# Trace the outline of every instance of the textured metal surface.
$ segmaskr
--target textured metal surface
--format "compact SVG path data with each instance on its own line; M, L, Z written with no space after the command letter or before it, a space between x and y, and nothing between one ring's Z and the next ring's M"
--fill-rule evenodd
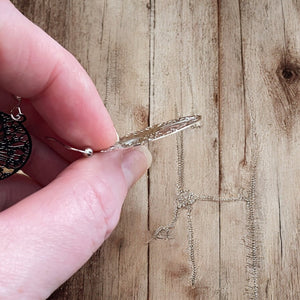
M148 127L144 129L127 135L123 137L115 144L111 147L100 151L103 152L107 152L118 149L128 148L136 146L142 145L150 141L158 140L159 139L170 135L178 132L192 126L201 121L201 115L193 115L191 116L187 116L165 122Z

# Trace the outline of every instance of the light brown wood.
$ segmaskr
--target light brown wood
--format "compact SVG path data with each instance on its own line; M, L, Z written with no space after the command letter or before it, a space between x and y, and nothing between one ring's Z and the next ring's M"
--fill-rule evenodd
M148 10L142 2L122 1L96 1L84 2L80 0L69 2L69 37L68 49L79 56L80 60L91 74L106 106L111 113L112 117L121 136L130 131L144 128L148 124L149 88L149 72L144 71L148 69L149 51L149 27L147 21ZM86 298L113 299L119 298L130 299L143 299L147 297L147 250L147 216L148 206L147 201L148 193L146 176L134 188L124 206L120 225L110 238L96 254L86 268L81 271L83 291L82 293ZM71 285L71 289L76 288L77 283ZM65 296L70 287L66 286ZM69 294L64 298L69 299Z
M297 0L251 1L225 0L217 1L123 0L70 0L36 1L14 0L15 5L28 17L39 25L72 52L88 71L96 85L121 135L136 129L182 115L199 114L203 116L203 127L187 130L182 135L172 136L150 145L153 156L153 166L128 195L118 228L86 265L49 298L52 299L278 299L300 299L299 261L300 235L300 132L300 4ZM179 209L179 216L174 228L166 227L171 221L177 204L184 199L184 195L193 195L196 202ZM177 184L187 192L177 198ZM184 164L178 167L178 155ZM167 238L167 228L172 236Z
M220 121L219 125L220 133L220 192L222 197L233 197L239 194L242 187L248 184L250 176L247 165L251 162L251 156L248 155L248 151L251 147L251 138L249 135L249 114L245 97L244 59L243 50L241 15L241 9L239 1L228 1L220 1L219 9L221 12L219 22L219 38L220 42L219 55L219 61L220 71L219 75L220 97ZM220 291L221 299L247 299L249 295L245 295L245 289L248 285L247 277L248 277L246 266L248 252L245 246L247 242L247 234L246 230L247 222L247 216L246 207L244 202L234 202L230 203L222 203L220 207Z
M152 91L150 101L150 110L151 123L173 118L179 114L184 115L195 113L203 114L203 128L192 130L183 134L184 163L184 188L197 194L204 193L218 195L218 149L216 141L218 137L218 104L216 100L218 92L218 46L217 7L216 2L206 1L201 5L185 1L157 1L153 2L151 19L152 23L152 38L153 50L151 54ZM191 218L194 229L196 272L197 279L195 284L195 288L191 288L192 281L188 239L187 210L181 210L179 218L173 233L174 239L169 241L159 240L150 242L149 255L149 299L156 299L192 299L196 297L202 297L208 299L217 299L219 286L219 234L219 203L200 202L194 205ZM150 229L152 233L158 226L167 224L172 218L172 214L175 206L177 177L176 152L176 137L171 137L158 143L152 144L150 148L154 155L154 162L150 172L150 193L149 197L150 205Z

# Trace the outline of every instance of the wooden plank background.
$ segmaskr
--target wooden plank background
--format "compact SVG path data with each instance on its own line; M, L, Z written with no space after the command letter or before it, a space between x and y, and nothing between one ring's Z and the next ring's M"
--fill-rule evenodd
M202 127L189 130L178 136L173 136L150 145L154 161L150 170L128 195L118 228L86 265L49 298L53 300L64 299L300 299L300 196L300 132L300 2L296 0L239 0L148 0L39 0L35 1L13 0L14 4L28 17L75 55L93 79L121 135L146 126L182 115L199 114L203 116ZM178 214L176 222L171 222L174 214Z

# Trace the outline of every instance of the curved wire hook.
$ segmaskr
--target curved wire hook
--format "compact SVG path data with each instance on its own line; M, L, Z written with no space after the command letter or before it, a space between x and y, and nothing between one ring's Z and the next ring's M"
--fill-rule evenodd
M92 149L88 147L83 150L72 147L63 143L55 138L51 137L46 137L47 140L56 142L58 143L68 150L69 150L81 153L85 156L87 157L91 157L94 153Z
M15 121L19 121L23 118L21 117L24 116L21 110L21 101L22 101L21 97L17 96L14 96L15 98L18 102L18 104L11 109L10 114L11 118ZM17 113L16 115L13 113Z

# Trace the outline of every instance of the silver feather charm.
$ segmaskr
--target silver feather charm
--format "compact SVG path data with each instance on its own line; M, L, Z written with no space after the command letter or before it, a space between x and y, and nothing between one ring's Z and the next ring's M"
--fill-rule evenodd
M139 131L125 135L124 137L120 138L120 140L112 146L106 149L101 150L100 152L109 152L118 149L122 149L129 148L137 146L142 145L150 141L154 141L176 133L198 123L201 119L201 115L193 115L191 116L187 116L165 122L151 126Z

